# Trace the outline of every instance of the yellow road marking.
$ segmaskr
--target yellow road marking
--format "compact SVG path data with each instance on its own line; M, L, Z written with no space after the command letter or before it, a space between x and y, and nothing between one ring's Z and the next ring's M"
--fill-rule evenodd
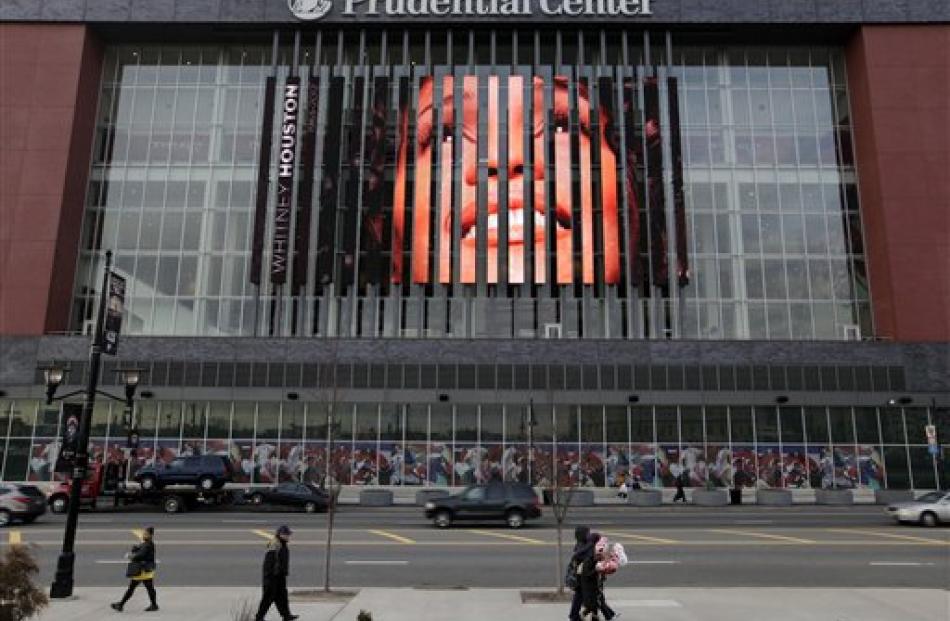
M780 541L789 543L806 544L815 544L820 543L814 540L795 537L750 531L743 530L721 529L710 529L710 532L750 537L758 537L774 541Z
M676 541L675 545L680 546L711 547L782 547L786 546L873 547L895 548L900 547L923 547L944 544L933 540L913 541L862 540L846 541L816 541L812 543L797 543L793 541L763 540L727 541L717 540ZM555 546L556 542L531 539L497 533L479 533L502 538L506 541L418 541L413 545L443 547L493 546L509 546L515 543L537 546ZM258 541L242 540L225 540L207 541L185 540L164 540L160 541L163 546L218 547L260 546ZM406 545L395 541L333 541L334 546L401 546ZM75 545L108 547L113 546L125 547L127 543L113 540L76 540ZM642 547L646 548L670 545L648 542L631 541L624 544L628 547ZM293 546L324 546L326 541L310 540L294 540ZM63 543L59 540L31 540L29 543L40 546L58 546ZM0 546L8 545L8 541L0 539Z
M144 536L145 532L143 529L132 529L132 534L140 541L144 540Z
M416 541L410 538L405 537L383 530L369 530L369 532L373 534L391 539L400 543L407 544L416 544Z
M537 539L515 535L477 529L472 529L467 532L476 534L500 538L521 543L536 545L545 545L545 542Z
M263 530L259 529L253 529L252 532L257 535L267 540L271 540L274 536L273 534Z
M18 545L22 543L22 539L21 532L17 530L11 530L8 535L8 540L10 545Z
M640 535L615 531L598 531L605 535L620 538L628 538L633 540L667 545L680 543L675 540L663 538Z
M878 531L861 529L826 529L830 532L841 533L846 534L851 533L876 536L897 539L903 541L907 541L925 543L936 545L950 545L950 540L937 540L928 538L882 532Z

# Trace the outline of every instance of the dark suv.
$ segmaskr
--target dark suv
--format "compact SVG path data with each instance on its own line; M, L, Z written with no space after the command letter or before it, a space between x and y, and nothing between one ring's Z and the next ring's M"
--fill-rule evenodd
M135 474L134 479L139 482L144 491L150 491L170 485L195 485L199 490L208 491L220 488L232 480L232 466L227 457L214 455L179 457L166 464L153 464L143 467Z
M486 485L477 485L466 488L463 492L443 498L435 499L425 504L425 515L432 520L437 527L446 528L455 520L504 520L510 528L520 528L526 519L541 517L540 501L534 490L526 484L493 482Z

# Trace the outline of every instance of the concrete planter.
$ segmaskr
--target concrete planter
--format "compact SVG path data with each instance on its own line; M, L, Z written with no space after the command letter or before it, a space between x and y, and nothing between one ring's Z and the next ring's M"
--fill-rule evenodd
M575 489L571 493L569 506L576 507L580 506L585 507L594 506L595 503L594 498L594 494L593 490ZM563 490L562 493L570 493L566 490Z
M450 494L446 489L424 489L416 492L415 495L415 504L418 506L424 506L428 502L436 499L448 497Z
M908 502L914 500L914 493L910 490L882 490L874 490L875 503L879 505L886 505L901 502Z
M703 489L695 489L692 493L692 504L699 506L725 506L729 504L729 496L726 489L721 489L709 490Z
M635 506L658 506L662 505L662 491L654 489L642 489L640 490L630 490L628 497L628 503Z
M815 489L816 504L821 505L832 505L837 506L852 505L854 501L852 490L848 489Z
M779 489L760 489L756 491L756 504L767 506L791 506L793 503L793 496L791 490Z
M366 489L360 491L359 498L359 504L362 506L389 506L393 505L393 492L383 489Z

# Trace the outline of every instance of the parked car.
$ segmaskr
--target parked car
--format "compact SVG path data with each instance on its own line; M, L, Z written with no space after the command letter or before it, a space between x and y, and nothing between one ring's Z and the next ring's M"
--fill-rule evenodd
M927 526L938 526L941 522L950 524L950 491L937 491L927 493L913 501L890 504L886 509L886 514L899 523L911 522Z
M169 485L193 485L201 490L208 491L221 488L233 479L233 472L231 464L227 457L216 455L178 457L166 465L161 463L144 466L135 474L134 479L140 483L142 490L147 491L157 490Z
M468 487L462 493L432 500L425 504L425 514L437 527L446 528L455 520L504 520L510 528L520 528L527 519L539 518L541 514L541 503L535 491L527 484L494 482L486 485L476 485Z
M301 507L308 513L325 510L329 503L329 493L313 484L293 482L285 482L269 488L253 488L248 490L245 496L252 505L262 505L266 504Z
M46 512L46 498L42 491L33 485L21 485L10 483L2 483L0 487L0 527L4 527L16 520L26 523L30 523Z

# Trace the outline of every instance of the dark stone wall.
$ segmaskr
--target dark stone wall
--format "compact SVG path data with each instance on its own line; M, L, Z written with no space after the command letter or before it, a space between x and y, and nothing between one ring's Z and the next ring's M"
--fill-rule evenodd
M726 365L813 365L888 366L904 368L907 392L950 392L950 343L831 342L687 341L509 340L397 340L393 339L355 340L232 338L129 337L121 340L119 366L123 361L252 362L326 363L331 362L373 363L535 364ZM88 358L89 344L88 337L0 337L0 388L35 385L37 363L54 360L80 361Z
M736 24L779 23L802 24L915 23L950 21L950 4L945 0L652 0L653 16L648 18L629 18L632 24ZM1 0L0 5L0 20L35 21L178 23L299 23L288 10L286 0ZM344 0L336 0L329 15L315 23L383 23L381 18L340 18ZM536 19L536 23L574 23L599 20L570 17L545 17ZM438 17L430 21L472 24L471 17ZM478 23L504 22L513 23L524 22L524 18L481 18ZM391 24L406 25L424 23L423 19L401 18L387 20ZM602 18L600 22L616 24L618 18Z

